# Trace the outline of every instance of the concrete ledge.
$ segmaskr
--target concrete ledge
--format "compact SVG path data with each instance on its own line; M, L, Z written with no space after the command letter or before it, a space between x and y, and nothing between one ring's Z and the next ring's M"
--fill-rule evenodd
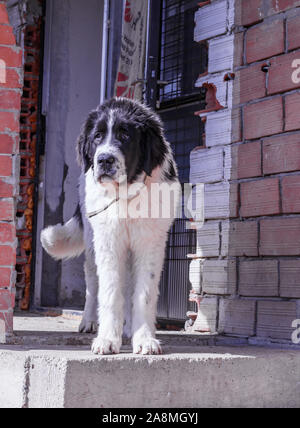
M137 356L124 349L120 355L108 356L93 356L87 347L67 347L63 350L52 347L41 349L35 349L17 346L3 345L0 349L0 408L10 407L39 408L133 408L138 407L161 408L166 407L177 408L192 407L196 408L241 407L277 407L296 408L300 407L300 351L284 350L246 346L240 347L164 347L165 354L161 356Z

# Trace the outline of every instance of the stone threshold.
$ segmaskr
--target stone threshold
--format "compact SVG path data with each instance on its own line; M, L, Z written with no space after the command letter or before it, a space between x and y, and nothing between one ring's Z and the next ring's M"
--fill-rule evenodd
M47 346L42 344L34 346L0 345L0 408L168 408L260 408L300 408L300 352L293 350L283 350L250 346L227 347L223 346L164 346L164 355L154 356L133 355L129 348L124 347L119 355L100 356L91 354L89 346Z
M16 313L14 319L15 333L5 345L0 345L0 408L166 408L271 407L300 408L300 352L291 348L281 349L249 345L246 338L228 338L215 335L188 334L184 332L157 332L157 336L162 342L164 355L152 356L133 355L131 346L124 344L119 355L93 355L89 349L94 335L76 333L81 317L76 314L33 313L27 314Z

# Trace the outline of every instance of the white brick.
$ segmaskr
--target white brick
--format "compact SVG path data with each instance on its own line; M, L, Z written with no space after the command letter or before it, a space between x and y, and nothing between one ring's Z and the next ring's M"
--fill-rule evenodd
M194 37L195 41L198 42L220 35L227 33L227 1L220 1L222 2L213 3L207 6L202 7L196 12L195 17L195 21L196 23Z
M221 182L223 183L209 184L205 184L204 199L204 205L205 219L229 218L237 215L237 183Z
M214 257L219 256L220 248L220 229L219 222L215 221L207 222L201 228L197 229L197 253L196 251L198 257Z
M204 260L202 259L195 259L191 261L189 269L189 279L192 285L192 289L198 294L202 293L201 292L201 281L202 269Z
M203 267L203 292L210 294L219 294L226 295L234 294L236 290L236 260L205 260Z
M214 73L227 70L232 71L233 67L234 55L234 35L223 37L209 41L209 52L208 73Z
M209 147L220 145L226 145L231 143L232 141L231 137L232 133L232 117L231 110L223 110L207 114L207 118L205 127L206 141L206 146Z
M218 299L215 297L205 297L200 304L200 306L197 318L193 327L195 331L216 333L217 324L216 319L217 321L217 313Z
M204 221L204 183L197 183L192 186L185 184L184 189L184 199L185 203L184 208L184 213L186 217L198 223L199 228Z
M223 180L223 148L214 148L212 149L201 149L192 151L190 157L190 183L194 184L201 183L211 183Z
M235 23L235 15L236 13L235 8L235 4L236 0L228 0L228 31L230 31L230 32L234 29Z
M1 320L0 318L0 344L2 344L6 342L6 335L5 324L4 320Z
M219 73L217 74L209 75L202 77L199 78L196 82L195 86L198 87L202 87L205 83L212 84L216 87L217 90L216 95L217 100L223 108L227 107L227 90L228 82L224 81L224 73Z
M224 148L224 179L227 180L232 180L233 170L235 171L237 168L237 156L235 157L233 157L233 151L231 146L227 146L225 147Z

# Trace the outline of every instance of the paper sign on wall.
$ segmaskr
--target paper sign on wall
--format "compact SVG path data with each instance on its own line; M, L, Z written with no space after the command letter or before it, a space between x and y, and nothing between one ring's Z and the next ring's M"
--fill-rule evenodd
M142 100L143 92L143 86L147 29L148 0L126 0L123 16L122 36L121 45L121 50L118 68L116 85L115 86L115 95L133 99Z

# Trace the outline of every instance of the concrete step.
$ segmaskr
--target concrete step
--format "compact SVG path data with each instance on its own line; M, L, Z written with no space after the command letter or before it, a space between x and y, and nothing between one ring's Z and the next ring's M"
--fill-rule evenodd
M148 356L132 355L130 348L123 347L121 354L109 356L94 356L87 346L37 346L1 345L0 350L0 408L141 408L180 408L191 407L195 408L242 407L279 407L296 408L300 407L300 352L295 350L287 350L245 346L240 347L202 346L179 347L165 346L163 356Z
M39 345L60 346L90 346L95 335L91 334L79 334L78 330L82 315L79 311L71 311L65 310L61 313L56 313L54 309L43 313L18 313L14 318L14 335L7 338L7 343L13 345L26 345L35 346ZM235 345L248 344L247 339L239 338L230 338L220 337L216 334L198 333L187 333L184 331L157 331L157 338L161 341L162 345L179 346L206 346L220 344L235 344ZM123 339L123 345L130 345L130 340Z

